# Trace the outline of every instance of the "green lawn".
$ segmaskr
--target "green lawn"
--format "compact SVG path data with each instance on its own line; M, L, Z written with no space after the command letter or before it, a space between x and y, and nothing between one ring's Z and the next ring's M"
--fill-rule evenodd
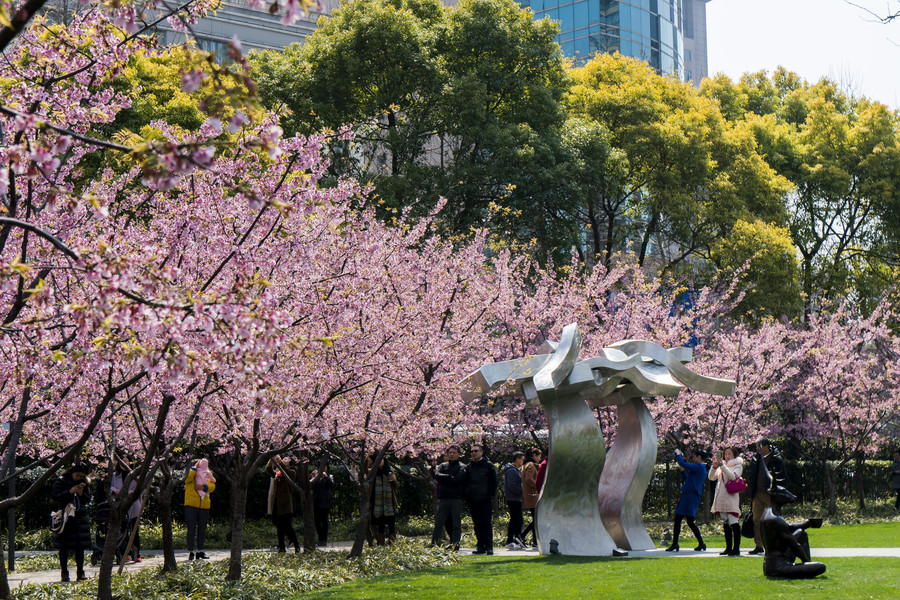
M871 523L850 525L826 525L819 529L807 529L814 554L816 547L829 548L841 548L864 547L877 548L900 547L900 522ZM680 542L682 550L691 550L697 543L688 530L686 538L683 532ZM704 537L704 541L711 547L724 547L724 539L722 535ZM741 541L742 550L748 550L753 549L754 541L743 537ZM662 548L662 544L655 540Z
M900 599L900 558L829 558L824 560L829 568L826 574L813 580L795 581L768 579L762 575L762 560L756 557L673 558L619 559L550 556L546 557L490 557L465 559L457 566L356 581L318 592L303 594L297 600L350 599L391 600L405 598L444 600L600 599L643 600L649 598L671 599L758 600L777 598L856 599Z

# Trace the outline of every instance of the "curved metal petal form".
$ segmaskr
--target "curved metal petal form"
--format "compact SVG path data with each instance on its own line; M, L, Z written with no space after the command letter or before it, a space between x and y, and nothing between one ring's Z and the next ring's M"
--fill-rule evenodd
M534 384L539 398L542 404L555 401L557 393L557 389L567 378L577 362L581 346L581 335L576 324L572 323L564 327L559 345L555 351L534 377Z
M628 355L636 354L656 362L666 367L676 379L686 386L696 391L718 395L734 395L735 382L731 380L708 377L695 373L684 366L678 356L656 344L649 342L637 340L626 340L609 346L610 348L617 349Z

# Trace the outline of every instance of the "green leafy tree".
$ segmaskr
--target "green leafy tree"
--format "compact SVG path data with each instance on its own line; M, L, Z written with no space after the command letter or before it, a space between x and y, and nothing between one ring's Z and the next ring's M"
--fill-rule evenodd
M770 77L764 72L745 75L736 84L721 76L705 84L702 93L728 108L722 111L737 123L744 123L752 130L766 162L792 183L793 190L788 199L790 232L800 256L800 280L808 311L813 310L819 301L853 292L861 302L878 296L891 281L881 278L900 262L898 251L900 216L900 143L897 114L878 102L848 95L827 79L812 85L780 67ZM735 107L746 106L743 116Z
M728 276L737 273L739 281L746 285L745 297L737 307L739 314L748 315L757 321L766 317L797 316L801 307L801 298L798 278L799 268L796 252L789 229L759 221L749 222L738 220L727 237L721 238L713 245L711 255L714 264Z
M564 59L554 39L559 29L550 20L534 21L532 13L511 0L465 0L450 8L435 0L362 0L341 5L302 45L292 45L282 53L266 52L252 54L253 73L264 103L283 114L286 130L303 132L352 126L356 134L352 145L337 140L333 146L335 175L351 174L374 185L373 199L382 217L388 219L402 209L421 216L432 210L442 196L448 200L440 221L448 234L465 234L488 219L500 238L521 248L534 247L541 253L569 245L576 237L563 181L568 153L560 134L566 115L561 101L567 85Z
M599 54L586 65L573 71L573 85L567 101L572 117L594 122L608 140L610 152L600 152L594 167L607 174L604 187L580 194L594 234L594 253L607 264L614 248L622 249L632 242L639 264L652 263L664 272L693 269L688 259L707 258L713 242L728 234L739 219L785 223L784 196L790 186L763 160L749 126L728 123L715 102L701 96L689 84L658 75L647 65L634 59ZM602 215L603 231L601 235L591 215ZM742 104L735 103L735 115L744 109Z

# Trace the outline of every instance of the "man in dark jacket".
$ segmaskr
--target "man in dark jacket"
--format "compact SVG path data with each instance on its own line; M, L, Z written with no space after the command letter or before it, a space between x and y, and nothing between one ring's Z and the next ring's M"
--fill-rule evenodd
M493 554L492 512L497 490L497 475L495 466L484 456L483 446L476 444L471 448L471 461L467 469L467 476L465 496L473 524L476 540L476 547L475 554Z
M745 477L748 486L747 493L751 500L754 525L755 548L748 554L760 554L764 552L760 530L760 521L770 504L770 497L767 490L759 488L757 484L757 474L760 463L763 459L776 485L785 487L786 479L785 464L777 450L771 446L770 440L763 437L756 442L757 453Z
M466 486L467 470L465 465L459 461L460 451L457 445L448 446L446 453L447 461L438 466L434 474L434 478L438 485L438 506L431 543L432 547L438 545L445 522L449 519L451 524L451 531L450 548L458 551L461 534L461 518L464 494Z

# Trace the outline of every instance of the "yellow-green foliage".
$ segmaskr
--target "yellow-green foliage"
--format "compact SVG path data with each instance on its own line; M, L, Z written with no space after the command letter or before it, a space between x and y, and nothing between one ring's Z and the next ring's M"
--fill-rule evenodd
M751 262L740 274L740 282L753 287L746 291L746 295L740 306L743 311L754 311L753 317L796 315L800 305L800 290L798 280L799 264L789 229L760 221L749 222L738 220L729 235L715 243L712 249L713 260L728 274L732 274Z

